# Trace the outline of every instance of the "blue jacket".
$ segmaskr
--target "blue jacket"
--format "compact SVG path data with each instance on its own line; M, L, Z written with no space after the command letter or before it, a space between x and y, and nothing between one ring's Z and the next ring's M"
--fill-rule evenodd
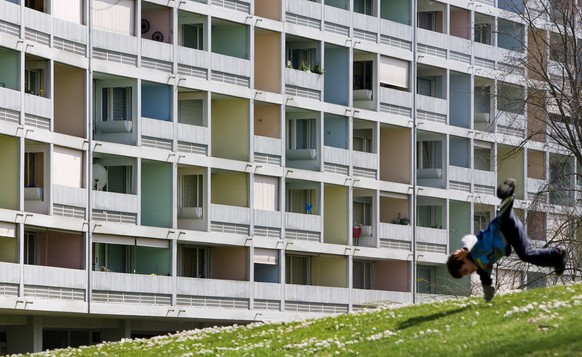
M490 277L494 263L504 256L508 256L511 252L511 246L507 242L501 231L497 219L493 219L489 224L486 229L479 232L477 236L472 235L468 235L462 238L463 247L467 249L470 257L478 267L478 272L484 285L490 285L491 278Z

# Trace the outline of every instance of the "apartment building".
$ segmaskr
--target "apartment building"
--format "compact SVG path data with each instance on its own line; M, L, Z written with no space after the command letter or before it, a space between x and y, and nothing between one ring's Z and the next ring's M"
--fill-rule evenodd
M496 212L495 186L506 177L515 177L521 183L517 194L519 212L536 244L545 244L545 232L554 218L551 212L526 210L528 203L551 176L550 169L562 156L549 150L545 136L510 155L528 133L527 107L520 104L526 93L507 58L525 55L526 28L508 12L519 10L518 1L346 0L1 0L0 5L0 313L0 354L33 351L159 334L214 325L305 318L358 311L378 302L420 302L470 290L471 280L451 281L444 266L448 253L457 247L463 235L483 228ZM534 271L513 273L517 285L541 274ZM570 197L550 197L545 198L555 204Z

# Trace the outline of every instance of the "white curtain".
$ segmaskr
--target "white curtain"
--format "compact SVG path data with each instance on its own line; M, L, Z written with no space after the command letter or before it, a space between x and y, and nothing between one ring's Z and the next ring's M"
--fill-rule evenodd
M279 194L278 189L278 178L274 177L255 175L254 178L254 208L262 210L277 211L279 206L279 202L278 198Z
M135 0L94 0L92 4L93 23L95 28L106 31L129 35L133 35L134 31L135 17Z
M61 0L57 1L53 1L51 11L54 16L61 19L75 23L80 24L82 23L83 15L83 0Z
M389 57L381 56L380 59L380 82L389 85L393 86L407 89L409 86L409 62Z
M278 251L276 250L260 248L254 248L254 257L253 261L254 263L271 265L277 265L278 263Z
M54 184L78 188L82 188L83 176L83 153L77 150L55 146L53 152L52 162L53 182Z

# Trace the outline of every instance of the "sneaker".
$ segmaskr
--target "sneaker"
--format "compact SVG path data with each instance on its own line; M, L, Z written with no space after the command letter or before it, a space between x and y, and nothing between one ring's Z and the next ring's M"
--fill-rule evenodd
M556 275L561 275L564 273L566 266L567 258L567 254L566 250L560 247L556 247L555 249L559 252L559 259L558 263L554 266L555 270Z
M496 190L497 197L503 200L514 195L515 191L515 188L516 180L511 178L507 178L502 184L497 187L497 192Z

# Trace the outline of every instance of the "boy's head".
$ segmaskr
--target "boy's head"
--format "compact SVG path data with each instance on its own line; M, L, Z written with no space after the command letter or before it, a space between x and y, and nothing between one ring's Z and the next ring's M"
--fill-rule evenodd
M459 249L452 253L449 257L447 261L447 267L450 275L454 278L461 278L464 276L469 275L475 272L478 268L476 264L467 256L469 252L465 249Z

